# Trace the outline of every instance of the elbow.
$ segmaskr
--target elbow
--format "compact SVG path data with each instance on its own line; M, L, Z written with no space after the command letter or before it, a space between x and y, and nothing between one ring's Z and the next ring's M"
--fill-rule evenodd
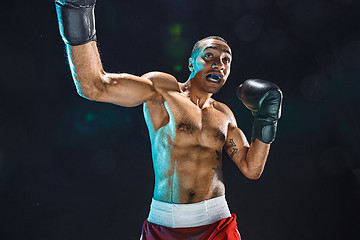
M84 98L89 100L98 101L100 100L101 92L95 89L88 89L90 88L85 89L81 88L80 90L78 87L77 91L78 95L79 95Z
M249 179L253 180L257 180L261 177L261 173L252 173L254 174L250 174L244 175Z
M239 168L242 173L243 173L246 178L254 180L258 180L261 176L263 171L263 168L251 168L248 166L242 166Z
M86 99L91 100L97 101L101 97L103 90L102 92L102 88L96 87L98 86L92 85L80 84L79 82L75 81L75 83L78 95Z
M88 99L93 100L94 96L93 90L92 90L89 88L85 88L81 86L79 86L77 85L76 87L78 95L84 98Z
M88 73L89 74L80 73L78 74L74 72L72 72L72 77L78 94L82 97L91 100L96 100L100 98L105 89L104 82L104 73L96 73L98 74Z
M83 89L79 89L78 87L77 91L78 95L82 97L83 98L90 100L94 100L94 98L93 94L90 94L90 92Z

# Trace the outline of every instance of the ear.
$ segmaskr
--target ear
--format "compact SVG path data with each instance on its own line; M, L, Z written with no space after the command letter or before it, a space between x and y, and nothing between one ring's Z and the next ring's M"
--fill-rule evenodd
M194 62L193 58L190 57L189 59L189 63L188 67L190 71L191 72L192 72L194 68L193 64Z

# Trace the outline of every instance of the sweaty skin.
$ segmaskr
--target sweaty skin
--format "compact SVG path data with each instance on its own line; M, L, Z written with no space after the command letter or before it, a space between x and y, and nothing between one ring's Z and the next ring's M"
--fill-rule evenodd
M227 106L211 98L213 94L219 91L226 81L229 75L232 55L230 47L225 43L216 39L207 39L201 43L200 48L189 60L190 75L186 83L179 83L174 76L159 72L151 72L139 77L128 74L119 74L107 73L103 70L95 42L73 47L68 46L68 56L74 80L79 94L86 98L98 101L114 103L121 106L130 107L143 104L144 115L149 131L155 176L154 199L165 202L178 203L194 203L220 196L225 194L225 189L222 173L222 155L224 150L246 177L253 179L259 178L264 168L270 145L263 143L257 139L249 145L242 131L238 128L233 114Z

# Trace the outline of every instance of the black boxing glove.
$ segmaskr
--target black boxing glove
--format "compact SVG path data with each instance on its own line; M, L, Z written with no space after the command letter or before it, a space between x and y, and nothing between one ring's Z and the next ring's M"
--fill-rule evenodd
M264 80L256 79L249 79L242 84L238 87L236 93L238 97L249 110L251 110L254 120L252 132L252 136L251 141L254 141L256 138L263 142L268 144L273 142L275 138L277 126L277 122L281 115L281 107L282 103L283 95L279 87L272 83Z
M95 18L94 10L95 6L96 0L55 0L55 3L59 26L60 34L62 38L65 43L73 46L87 43L91 41L96 41Z

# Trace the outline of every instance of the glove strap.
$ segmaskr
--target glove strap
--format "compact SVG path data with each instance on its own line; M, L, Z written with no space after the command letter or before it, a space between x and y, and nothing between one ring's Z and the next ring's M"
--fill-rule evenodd
M94 9L95 5L87 7L79 7L72 5L63 5L55 1L56 10L58 19L60 34L64 42L72 46L81 45L87 43L91 41L96 41L95 18Z
M265 143L268 144L272 143L275 139L277 127L277 122L276 120L272 121L261 119L257 119L255 118L254 120L252 132L252 136L251 141L255 141L255 137L256 138Z

